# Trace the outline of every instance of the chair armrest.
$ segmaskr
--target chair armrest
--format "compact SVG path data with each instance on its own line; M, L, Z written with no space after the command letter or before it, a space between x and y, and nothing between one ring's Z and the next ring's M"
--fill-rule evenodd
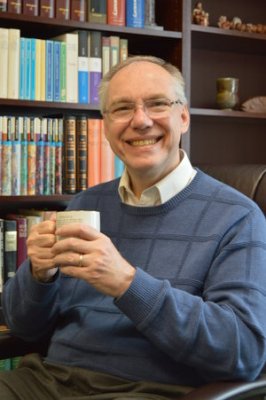
M183 395L184 400L237 400L250 399L255 400L259 395L261 396L266 395L266 375L262 375L260 378L253 382L220 382L207 384L193 390L184 396ZM261 399L262 397L258 397Z

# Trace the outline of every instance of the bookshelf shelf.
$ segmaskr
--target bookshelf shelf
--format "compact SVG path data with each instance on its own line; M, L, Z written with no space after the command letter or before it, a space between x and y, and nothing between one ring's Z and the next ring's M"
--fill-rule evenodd
M216 117L221 118L219 117L230 118L247 119L251 119L266 120L266 114L264 113L250 113L242 111L234 110L219 110L215 109L199 108L191 108L190 111L192 116L205 116Z

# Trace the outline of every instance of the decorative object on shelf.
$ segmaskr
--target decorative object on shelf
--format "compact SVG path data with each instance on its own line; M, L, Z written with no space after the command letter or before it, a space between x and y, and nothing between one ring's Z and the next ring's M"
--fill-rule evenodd
M266 26L265 24L261 24L243 23L241 19L240 18L236 16L231 20L228 19L227 16L223 15L219 17L218 22L217 24L219 28L224 29L228 29L237 30L243 32L266 34Z
M261 113L265 113L266 115L266 96L257 96L259 97L254 97L247 100L241 104L241 110L245 111L246 112Z
M222 109L233 109L238 105L239 99L238 94L239 82L238 78L228 77L219 77L221 78L217 78L216 85L217 90L216 97L216 102L219 108Z
M209 13L204 11L203 8L202 2L197 2L193 10L192 17L192 22L198 25L207 26L209 25Z

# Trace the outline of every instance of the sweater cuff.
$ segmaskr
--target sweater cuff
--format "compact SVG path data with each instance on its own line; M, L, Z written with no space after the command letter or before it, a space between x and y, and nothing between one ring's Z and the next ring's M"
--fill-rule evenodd
M115 303L118 308L134 322L136 326L141 325L142 329L155 315L163 302L166 294L167 286L167 281L160 280L155 278L138 268L136 268L136 273L134 279L126 292L119 298L115 300Z

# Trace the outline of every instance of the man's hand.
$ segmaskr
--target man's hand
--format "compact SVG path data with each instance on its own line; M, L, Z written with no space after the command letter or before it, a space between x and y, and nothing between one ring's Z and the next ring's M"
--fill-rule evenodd
M128 263L121 255L108 237L88 225L77 223L72 223L61 227L56 230L55 234L60 236L61 240L57 240L52 249L54 265L59 265L62 273L84 280L101 292L114 297L119 297L128 289L135 275L135 268Z

